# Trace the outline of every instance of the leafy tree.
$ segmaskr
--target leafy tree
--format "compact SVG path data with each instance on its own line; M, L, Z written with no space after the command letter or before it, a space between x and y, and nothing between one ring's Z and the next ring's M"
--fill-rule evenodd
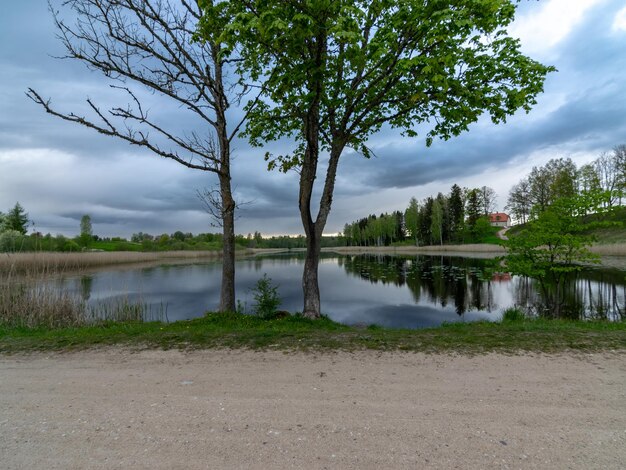
M420 210L419 221L419 227L420 239L422 243L427 245L432 243L432 233L431 235L432 217L434 200L432 197L428 197L421 206Z
M409 205L405 211L404 219L406 229L410 237L412 237L416 245L418 245L418 228L419 206L417 201L414 197L410 199Z
M558 159L551 159L547 164L542 167L533 167L529 176L530 192L530 196L532 204L532 213L538 214L546 210L556 199L563 198L569 198L575 196L577 192L577 170L575 165L570 158L566 159L560 158Z
M578 171L577 179L578 183L578 188L579 192L583 193L588 192L597 192L602 190L599 176L597 172L594 164L586 164L581 167Z
M584 215L591 212L600 213L602 203L598 199L581 196L575 196L570 198L562 198L557 200L528 224L527 228L520 234L509 239L506 243L507 248L506 263L510 272L517 275L527 276L538 281L544 298L546 308L545 315L557 318L562 316L564 305L564 295L563 288L566 275L583 269L583 264L597 262L600 258L588 250L594 238L584 233L601 222L585 222Z
M449 200L448 209L450 221L450 229L451 239L456 239L462 232L464 224L464 219L465 215L463 194L461 189L458 185L454 184L451 189L450 195L448 199Z
M480 217L483 212L482 206L482 202L479 189L472 189L467 192L466 201L466 205L467 225L470 230L471 231Z
M101 109L96 102L87 98L87 113L60 111L33 89L28 89L28 96L52 115L151 151L155 155L172 160L186 167L215 174L219 183L219 203L217 208L223 230L223 254L220 311L235 311L234 259L235 251L234 217L235 205L231 189L230 146L242 123L229 124L226 117L231 100L240 98L244 90L227 81L229 52L218 37L230 21L222 2L203 2L206 13L204 33L201 41L193 41L202 12L197 1L149 0L67 0L60 11L53 10L55 24L67 58L75 59L113 80L112 88L120 92L122 103L108 110ZM180 118L173 123L159 119L164 113L149 113L150 104L141 92L145 89L176 106L187 115L182 131L178 130ZM65 15L73 21L64 21Z
M433 243L438 243L443 246L443 209L441 205L440 200L438 198L434 200L432 207L432 213L430 230Z
M80 223L80 234L79 238L82 246L88 246L93 239L93 232L91 218L89 215L82 215Z
M16 231L23 235L26 234L29 221L28 215L25 211L23 207L17 202L13 208L3 217L2 231Z
M552 200L574 197L577 193L577 170L576 166L570 158L565 159L561 158L559 159L553 159L548 162L545 167L551 176L552 179L551 188L550 188Z
M540 213L546 210L549 206L553 198L551 190L552 189L553 175L544 167L533 167L529 176L531 208L531 213Z
M22 232L13 229L9 229L0 233L0 252L12 252L21 251L22 245L24 241L24 237Z
M298 169L300 176L299 208L307 240L307 251L303 276L304 303L303 314L308 317L320 317L318 270L321 237L331 208L339 159L346 148L352 148L366 157L372 156L367 140L384 125L401 129L409 136L417 136L416 126L422 123L432 126L425 139L428 146L434 138L448 139L463 132L484 113L489 114L493 122L499 123L519 109L530 110L542 88L546 74L553 70L523 55L518 40L508 36L506 27L514 20L516 4L515 0L457 1L425 2L421 0L390 1L386 0L293 0L252 0L243 2L227 2L233 9L234 23L226 31L227 40L240 54L238 65L240 73L257 81L262 91L261 101L250 113L246 133L253 145L263 146L265 142L292 137L298 144L291 152L277 156L266 154L270 168ZM328 152L328 164L318 206L312 202L320 152ZM211 13L204 15L203 36L211 36ZM206 0L202 3L208 7L214 3Z

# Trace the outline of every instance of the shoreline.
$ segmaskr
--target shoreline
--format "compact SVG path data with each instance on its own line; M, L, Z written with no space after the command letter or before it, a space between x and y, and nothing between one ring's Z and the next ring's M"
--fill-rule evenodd
M0 253L0 275L49 274L104 268L115 266L149 266L157 264L175 264L183 262L201 262L221 259L221 250L211 251L116 252L82 252L74 253L52 252ZM354 247L323 247L321 253L334 253L340 255L361 255L365 254L451 256L487 259L505 255L506 251L503 246L490 244L470 244L466 245L422 246ZM602 257L600 266L626 269L626 243L605 245L594 245L589 249ZM248 249L236 251L236 258L271 254L304 252L304 249Z

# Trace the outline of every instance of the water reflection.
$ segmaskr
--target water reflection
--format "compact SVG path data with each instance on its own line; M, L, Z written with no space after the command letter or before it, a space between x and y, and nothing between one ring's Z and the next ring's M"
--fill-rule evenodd
M348 324L375 324L392 327L418 328L436 326L444 322L497 320L506 308L516 305L524 307L537 314L541 313L543 300L535 282L503 273L495 260L447 256L405 256L371 255L343 256L324 254L319 269L323 311L336 321ZM166 305L169 321L201 316L219 304L221 265L214 262L203 264L170 265L105 271L57 280L54 285L74 292L90 305L105 302L136 302L158 308ZM568 283L565 300L569 317L625 318L626 282L624 271L614 269L591 269L573 275ZM304 254L284 254L237 260L237 297L248 311L252 310L253 299L251 290L265 272L278 286L283 302L281 309L296 312L302 309L301 278Z
M358 276L373 283L392 284L399 286L407 286L415 303L423 301L446 308L449 304L453 305L458 316L473 310L491 312L499 307L494 300L492 279L501 283L511 281L510 277L493 271L498 267L494 260L441 256L426 256L406 257L383 255L360 255L358 256L348 256L340 263L349 275Z
M450 303L454 303L457 315L462 315L472 310L491 312L513 306L521 307L531 314L552 316L546 309L546 300L538 282L528 278L514 277L505 272L501 272L499 262L494 260L446 256L421 256L409 257L382 255L348 256L340 263L349 275L358 276L372 283L393 284L397 286L407 286L417 304L422 300L445 307ZM575 319L608 319L613 320L626 319L626 279L624 271L613 268L599 268L593 267L571 274L566 278L561 308L564 317Z

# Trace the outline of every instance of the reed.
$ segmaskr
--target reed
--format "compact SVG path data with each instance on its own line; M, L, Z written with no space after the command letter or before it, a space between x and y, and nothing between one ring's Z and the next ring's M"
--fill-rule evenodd
M597 245L593 245L590 249L592 252L603 256L626 256L626 242L621 243L616 243Z
M165 252L92 252L70 253L48 252L18 253L0 253L0 276L17 275L32 275L38 277L69 271L73 271L111 265L157 262L163 260L189 260L216 259L220 257L221 253L217 251L169 251Z
M20 282L0 285L0 327L21 328L44 328L51 329L71 327L82 327L107 322L124 322L167 321L167 306L161 305L155 308L143 302L132 302L126 298L103 302L93 305L87 304L79 295L63 290L59 290L43 283L35 284Z

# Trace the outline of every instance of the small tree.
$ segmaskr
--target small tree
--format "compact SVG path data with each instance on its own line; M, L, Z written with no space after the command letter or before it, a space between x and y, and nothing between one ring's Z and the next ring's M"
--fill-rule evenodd
M464 209L464 201L462 191L458 185L454 184L451 189L448 207L450 223L450 231L451 239L457 239L459 235L463 231L465 210Z
M82 215L80 223L80 242L82 246L86 247L90 244L93 239L93 232L91 218L89 215Z
M602 202L602 195L583 195L569 198L562 198L555 201L528 224L526 230L505 242L508 252L505 259L509 270L512 274L526 276L537 280L544 298L547 316L556 318L561 317L564 310L564 294L563 290L565 277L570 273L583 269L583 263L595 263L599 260L598 256L588 250L594 238L584 233L598 224L602 226L601 222L585 222L584 215L591 212L599 213Z
M13 208L2 218L2 231L16 231L23 235L26 234L29 220L28 215L25 211L23 207L17 202Z
M253 290L253 298L255 302L253 306L255 313L262 318L267 319L272 319L277 314L277 309L280 305L282 301L278 293L278 286L273 285L271 277L270 279L265 273L262 278L258 280L257 284Z
M416 199L413 197L410 201L404 215L405 227L408 233L415 241L415 245L419 245L418 231L419 227L418 223L419 209L419 205Z
M441 246L443 243L443 209L440 202L438 198L434 200L432 208L431 226L430 229L433 243L439 243Z

